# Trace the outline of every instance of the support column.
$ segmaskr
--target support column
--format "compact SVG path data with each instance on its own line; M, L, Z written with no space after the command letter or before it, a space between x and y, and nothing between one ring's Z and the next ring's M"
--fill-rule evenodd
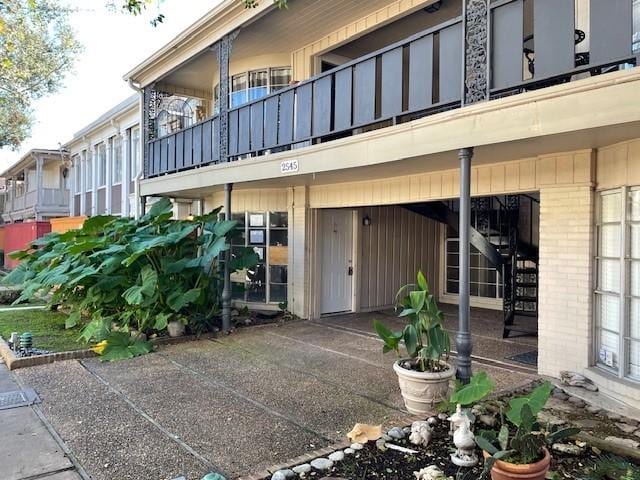
M130 213L130 204L129 200L130 188L132 178L131 169L131 155L129 138L130 130L126 130L121 133L121 152L122 164L121 181L122 179L121 188L121 217L128 217Z
M77 164L78 160L77 155L75 158L70 156L72 162L68 174L70 177L69 186L70 184L69 193L69 209L70 217L73 217L77 215L75 204L75 195L78 189L78 185L76 183L77 168L79 168ZM64 192L64 177L62 180L62 188Z
M106 152L105 183L105 214L110 215L111 213L112 200L113 174L113 154L114 144L113 140L115 137L105 139L104 143Z
M470 196L471 162L473 155L473 148L464 148L459 151L460 167L460 202L459 225L459 322L458 333L456 337L457 362L457 378L465 384L469 383L472 372L471 371L472 338L470 332L470 218L471 200Z
M89 214L93 216L97 215L98 211L98 196L97 192L98 188L98 157L99 155L98 150L99 150L97 145L91 146L91 159L92 189L91 187L92 193L91 210Z
M34 214L36 221L42 220L39 213L41 210L40 206L44 202L43 181L43 159L39 156L36 160L36 199L34 207Z
M79 215L84 216L86 213L86 172L87 150L83 150L78 161L80 170L80 181L78 186L78 190L80 194L80 210Z
M239 33L239 29L221 38L215 46L218 59L219 75L219 130L214 137L219 140L220 162L228 162L228 111L230 107L229 102L229 88L230 84L229 65L229 61L233 43Z
M222 329L223 333L227 333L230 329L231 325L231 299L232 295L231 288L230 270L231 254L231 248L230 248L224 252L224 284L222 294ZM231 196L233 184L227 182L224 187L224 204L225 220L231 220Z
M462 99L465 105L487 100L489 99L490 74L489 63L489 43L488 39L489 23L489 0L465 0L463 16L464 32L464 67Z

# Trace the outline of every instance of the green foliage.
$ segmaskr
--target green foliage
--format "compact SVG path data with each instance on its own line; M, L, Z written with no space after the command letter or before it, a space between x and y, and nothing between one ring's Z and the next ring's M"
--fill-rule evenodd
M418 371L442 371L442 360L450 351L450 338L443 326L443 314L438 308L434 296L430 294L428 284L423 273L419 271L417 275L417 283L403 286L396 295L396 302L401 311L398 317L407 319L408 323L402 331L392 331L379 321L374 319L373 325L376 332L384 342L383 353L394 351L400 356L400 344L404 345L409 358L415 361Z
M455 405L460 404L463 406L468 406L478 402L492 392L495 387L494 383L485 371L481 371L471 376L469 384L464 385L453 393L449 401Z
M619 457L610 455L606 455L598 458L591 467L588 468L585 480L640 480L640 467L637 466Z
M115 341L117 346L112 351L108 346L103 352L107 358L125 358L146 352L147 346L124 344L122 338L112 336L113 332L126 333L133 329L149 334L165 330L169 321L176 320L188 324L191 330L198 333L213 326L213 320L218 317L223 279L218 259L221 253L229 249L229 242L235 222L217 221L219 209L207 215L189 220L170 220L173 206L167 198L155 203L148 213L141 220L103 216L89 218L81 229L60 234L53 233L34 242L28 250L11 253L12 258L22 259L20 265L4 279L4 283L23 284L24 290L18 302L42 292L52 292L51 304L61 304L71 310L66 326L83 325L81 338L88 342ZM257 256L249 249L240 249L232 259L232 268L246 268L257 263Z
M479 447L489 453L491 457L486 460L482 478L487 478L491 469L496 461L501 459L512 463L525 464L533 463L541 459L544 445L550 445L563 439L576 435L581 430L577 428L553 429L549 431L541 431L537 423L537 415L544 407L550 396L552 389L549 381L537 387L527 396L514 398L510 400L506 418L515 428L515 434L511 436L508 423L503 423L497 435L492 431L481 431L476 437L476 442Z
M528 395L524 397L513 398L509 402L510 409L507 413L507 417L510 422L519 427L522 422L522 411L525 406L529 407L531 414L535 417L542 409L548 400L551 394L553 388L550 382L546 382L536 388Z
M101 361L111 361L121 359L131 358L149 353L153 350L153 345L149 342L132 338L128 332L111 332L106 338L106 347L102 350L101 357Z
M154 4L153 0L119 0L122 2L121 9L126 12L135 16L141 15L145 11L148 6ZM243 4L246 9L255 8L259 6L262 0L238 0ZM164 22L165 16L161 13L160 13L150 21L151 25L155 27ZM279 8L284 9L288 8L288 0L272 0L275 5ZM109 5L114 5L111 1ZM159 3L163 0L160 0L156 3Z
M17 148L29 134L32 121L32 106L35 101L44 96L55 92L61 87L66 73L70 72L74 61L81 49L73 34L69 19L71 11L58 0L36 0L22 1L0 1L0 86L0 148L7 146Z

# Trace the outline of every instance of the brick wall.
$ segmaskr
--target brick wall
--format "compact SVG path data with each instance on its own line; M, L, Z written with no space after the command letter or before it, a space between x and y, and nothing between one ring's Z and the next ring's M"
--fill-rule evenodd
M594 195L591 187L584 185L542 188L540 192L541 203L540 207L539 324L539 373L558 377L559 370L571 370L581 372L589 366L591 350L592 324L592 260Z

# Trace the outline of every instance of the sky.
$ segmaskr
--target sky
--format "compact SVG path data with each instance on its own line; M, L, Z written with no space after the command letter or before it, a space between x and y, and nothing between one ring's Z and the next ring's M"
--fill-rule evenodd
M153 4L144 16L134 17L107 8L108 0L64 0L62 2L77 10L71 15L71 23L84 50L77 60L73 72L67 75L62 89L56 94L42 98L34 104L35 120L31 134L18 151L0 148L0 172L14 163L31 148L58 148L59 143L63 144L72 139L73 134L134 93L122 76L214 7L221 0L163 0L159 7L165 18L165 22L154 28L148 21L157 15L159 5ZM123 0L115 0L116 5Z

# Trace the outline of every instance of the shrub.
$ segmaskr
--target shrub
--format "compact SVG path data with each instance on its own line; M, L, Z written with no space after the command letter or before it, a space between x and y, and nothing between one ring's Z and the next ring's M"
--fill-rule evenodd
M147 333L164 331L169 321L176 320L185 323L194 331L199 331L219 316L221 292L223 283L220 254L229 249L235 221L218 221L220 208L206 215L186 220L172 220L172 205L168 199L161 199L139 220L109 216L99 216L86 219L82 229L50 234L33 242L29 249L12 253L11 257L21 261L18 267L5 278L4 283L23 284L24 290L18 302L40 293L51 293L50 305L61 304L70 309L67 328L86 321L81 337L86 342L106 342L104 350L112 358L134 356L145 352L139 347L142 342L126 341L122 333L133 329ZM257 258L251 249L239 249L232 258L231 269L235 271L256 264ZM120 348L113 352L116 345Z

